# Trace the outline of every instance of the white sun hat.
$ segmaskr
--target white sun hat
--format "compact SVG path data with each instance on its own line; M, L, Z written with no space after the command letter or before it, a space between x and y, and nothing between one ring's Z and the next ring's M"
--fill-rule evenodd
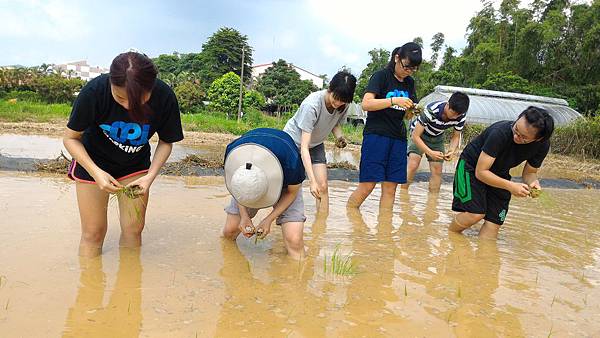
M240 204L246 207L259 209L269 207L273 205L279 200L283 184L283 173L281 165L276 156L268 149L261 145L253 143L248 143L237 146L229 152L224 165L226 187L236 201Z

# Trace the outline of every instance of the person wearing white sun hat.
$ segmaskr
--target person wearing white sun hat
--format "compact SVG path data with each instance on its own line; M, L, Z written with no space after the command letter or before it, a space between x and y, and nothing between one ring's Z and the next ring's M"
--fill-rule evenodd
M225 179L226 187L233 197L225 210L227 217L223 231L223 237L235 240L241 233L248 238L254 235L263 238L268 235L273 221L282 227L284 243L289 255L294 258L299 259L304 255L303 229L306 218L304 212L304 205L301 190L301 185L305 178L305 171L299 151L291 137L283 131L267 128L260 128L248 132L232 142L227 146L225 156ZM261 208L274 208L258 225L254 225L252 219Z

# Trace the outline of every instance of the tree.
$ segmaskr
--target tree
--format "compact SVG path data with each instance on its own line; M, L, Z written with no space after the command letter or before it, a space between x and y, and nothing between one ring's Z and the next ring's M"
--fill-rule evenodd
M416 43L417 44L418 44L422 49L424 45L423 40L421 37L418 37L414 38L412 42Z
M276 106L277 111L281 111L282 108L300 104L305 97L312 92L318 89L311 81L300 79L300 74L294 70L292 66L285 61L280 59L269 68L260 76L256 87L258 91L264 94L266 98L270 100L272 104Z
M202 98L205 96L200 87L196 84L190 81L186 81L181 83L176 87L174 91L176 96L182 113L189 113L200 108L202 105Z
M245 109L248 108L252 108L260 110L261 109L265 106L266 100L265 96L259 92L255 90L251 90L244 93L243 102L243 106Z
M199 70L202 80L206 83L211 83L217 78L229 72L232 72L240 76L241 70L242 50L244 50L244 82L247 83L251 77L251 67L253 62L252 53L253 49L248 43L247 36L232 28L223 27L213 34L202 47L202 51L197 59L200 63L191 67L193 71Z
M171 54L173 55L165 54L159 55L158 57L153 59L153 61L159 73L172 73L177 74L180 70L180 58L178 53Z
M432 42L430 46L433 52L431 58L431 63L434 68L436 67L438 55L439 55L439 52L444 44L445 38L443 33L440 32L435 34L432 38Z
M228 118L236 116L239 99L240 76L232 72L228 72L214 81L209 88L207 97L210 102L209 109L226 114Z
M530 93L531 90L529 82L525 79L521 77L510 72L502 72L488 75L486 80L481 87L485 89L510 92L523 93Z
M375 48L368 52L371 58L365 69L363 69L357 81L354 99L357 103L361 101L369 81L372 75L377 71L385 68L390 58L390 52L384 49L379 48Z

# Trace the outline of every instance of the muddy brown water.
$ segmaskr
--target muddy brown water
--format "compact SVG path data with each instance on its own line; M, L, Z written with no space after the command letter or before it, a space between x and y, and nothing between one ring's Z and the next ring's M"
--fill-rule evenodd
M377 212L378 189L359 212L347 211L344 204L356 184L331 181L331 212L327 219L315 219L314 202L304 187L307 217L304 234L309 257L300 263L287 259L278 227L265 240L255 245L253 240L239 238L236 245L219 237L225 216L222 210L229 198L221 177L159 177L153 186L141 250L118 249L119 230L115 205L109 205L109 227L102 258L81 260L76 256L80 230L73 184L62 177L0 172L0 337L255 337L396 337L400 336L455 337L597 337L600 333L600 190L547 190L554 202L551 207L533 199L515 199L498 241L479 241L471 230L466 236L450 236L446 230L452 216L450 209L451 187L444 184L440 195L427 194L426 183L413 184L408 193L398 193L394 213ZM344 255L351 254L359 273L344 278L324 271L324 257L330 257L338 244Z

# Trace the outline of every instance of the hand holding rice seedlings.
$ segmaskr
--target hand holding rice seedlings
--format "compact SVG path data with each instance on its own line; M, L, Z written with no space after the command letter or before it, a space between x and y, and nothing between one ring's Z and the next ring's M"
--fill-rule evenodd
M406 110L404 118L408 120L411 120L414 116L419 115L423 112L423 107L419 105L413 105L413 106L407 109Z
M531 198L538 199L541 204L545 207L552 207L555 205L554 201L549 194L545 191L544 190L533 187L532 188L531 186L529 195Z
M265 236L264 233L264 229L260 228L257 228L255 232L255 246L259 240L263 240Z
M335 248L335 249L330 259L330 263L328 266L328 260L326 254L324 260L324 271L326 274L329 270L333 275L347 276L351 276L357 273L355 264L352 260L352 256L351 253L347 255L341 254L340 249L340 243Z
M530 190L530 196L533 198L538 198L542 194L542 190L535 187L532 187Z
M133 200L142 198L142 188L138 185L131 185L129 186L125 186L121 188L109 198L112 202L114 199L118 199L121 197L126 197ZM135 215L138 221L142 221L143 217L142 210L137 204L133 204L134 208Z
M342 137L337 138L335 142L335 146L338 148L345 148L347 146L347 142L345 138L346 137L340 136Z
M449 152L444 154L444 160L447 161L452 161L455 157L455 153L453 152Z

